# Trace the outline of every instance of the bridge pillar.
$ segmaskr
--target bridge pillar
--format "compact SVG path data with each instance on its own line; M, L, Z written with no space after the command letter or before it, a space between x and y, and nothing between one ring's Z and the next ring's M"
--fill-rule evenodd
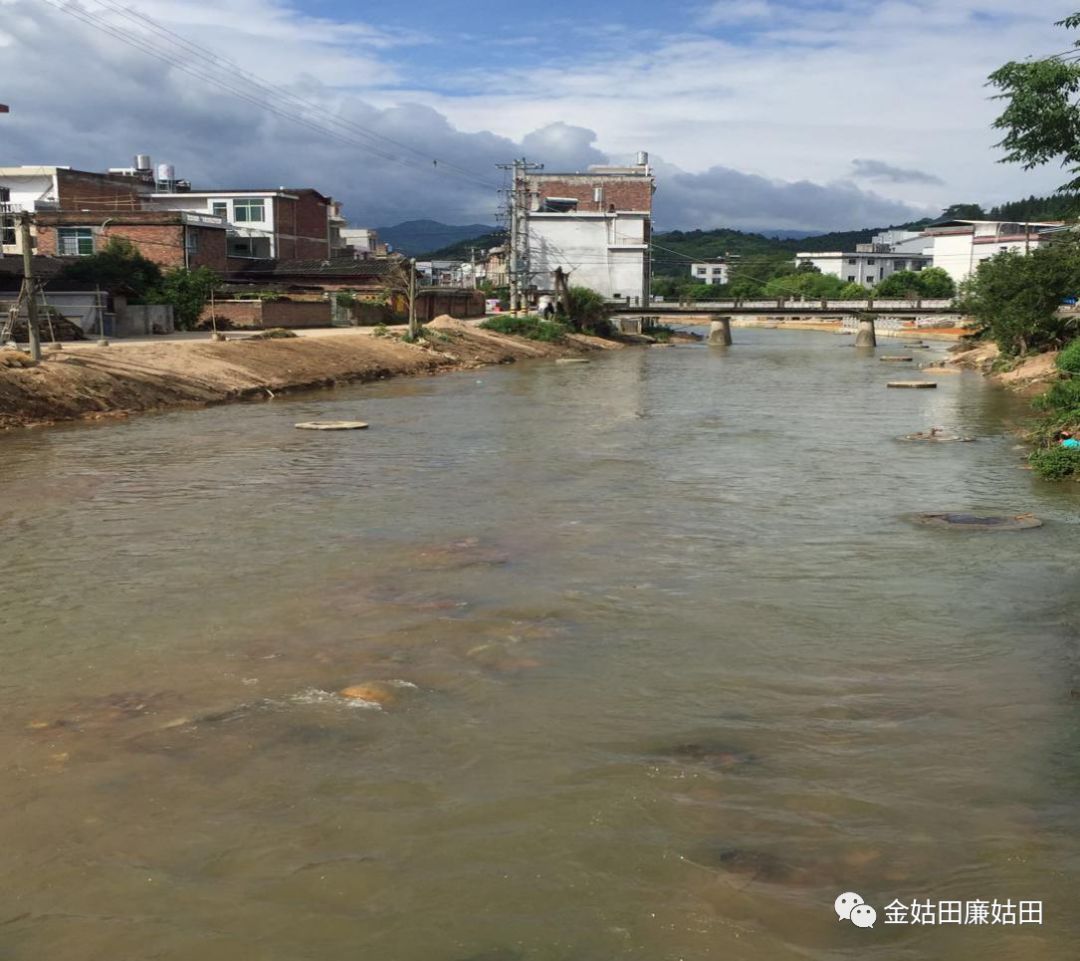
M858 319L858 330L854 344L855 347L877 347L874 317L862 315Z
M730 325L731 320L730 316L710 315L711 319L708 342L712 346L728 346L732 345L732 341Z

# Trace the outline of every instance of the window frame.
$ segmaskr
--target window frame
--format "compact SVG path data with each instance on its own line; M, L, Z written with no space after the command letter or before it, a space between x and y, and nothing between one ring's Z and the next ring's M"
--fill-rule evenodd
M57 227L56 247L58 256L92 256L94 252L95 242L93 227ZM73 253L66 249L69 240L74 240L76 249ZM89 250L83 250L83 243L89 241Z
M233 221L237 223L266 223L266 202L264 198L240 198L232 200L233 210ZM256 207L260 210L260 216L256 217L251 216L251 210Z

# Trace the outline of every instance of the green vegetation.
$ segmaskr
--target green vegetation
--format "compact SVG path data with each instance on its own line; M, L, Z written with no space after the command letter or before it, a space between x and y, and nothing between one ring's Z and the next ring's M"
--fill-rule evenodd
M215 271L206 267L200 267L193 270L178 268L165 274L159 287L146 296L147 303L170 304L174 307L176 328L188 330L195 328L204 307L209 301L211 293L221 279Z
M292 330L285 328L269 328L253 335L248 339L257 340L282 339L296 338L298 335Z
M995 341L1003 354L1010 356L1059 347L1073 337L1078 322L1074 316L1061 314L1059 309L1064 298L1080 293L1080 241L1070 237L1037 249L1029 254L1007 251L979 264L975 274L962 285L961 307L977 320L983 332Z
M571 325L580 330L599 336L609 336L612 332L610 321L610 311L602 295L587 287L575 286L568 290L568 318Z
M89 287L99 287L105 291L123 293L135 302L143 301L162 286L163 275L159 266L142 255L131 242L121 238L111 238L104 249L94 254L80 258L64 266L56 275L56 281L77 283Z
M939 299L955 297L956 287L951 277L943 268L931 267L920 271L899 271L889 276L874 288L874 295L878 297L905 297L910 296L918 298Z
M1006 102L1005 108L994 124L994 128L1005 132L1004 138L998 145L1006 150L1005 162L1018 163L1025 169L1033 169L1054 162L1067 169L1072 178L1059 189L1063 192L1080 192L1080 106L1076 103L1080 89L1080 65L1075 56L1009 61L992 74L988 81L1000 91L998 98ZM1056 25L1071 29L1080 28L1080 12L1058 21Z
M1029 457L1029 462L1033 469L1041 478L1052 480L1060 480L1080 472L1080 449L1070 449L1064 448L1057 444L1033 451Z
M1076 339L1072 341L1061 351L1056 359L1056 365L1059 370L1072 374L1080 374L1080 339ZM1075 406L1080 407L1080 402Z
M479 325L483 328L504 334L523 337L537 341L553 343L561 341L569 330L562 322L545 320L535 315L520 315L500 314L490 318Z
M134 303L174 305L176 326L180 329L191 329L195 327L212 290L222 279L212 270L204 266L193 270L178 268L163 273L159 266L142 255L131 242L121 238L112 238L103 250L66 265L58 272L56 279L63 282L72 282L126 295Z

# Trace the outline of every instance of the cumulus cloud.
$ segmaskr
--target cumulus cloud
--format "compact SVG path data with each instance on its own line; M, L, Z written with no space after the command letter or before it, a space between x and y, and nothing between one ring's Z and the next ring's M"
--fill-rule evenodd
M862 190L851 182L817 183L806 181L781 181L745 173L725 167L714 167L702 173L690 173L659 163L660 180L656 197L656 219L659 230L680 227L688 224L708 228L737 225L745 229L840 230L872 225L879 226L909 222L932 211L893 200Z
M308 108L255 92L254 104L183 72L185 66L212 73L181 44L170 45L175 63L164 63L32 0L0 0L0 55L7 68L4 95L14 111L0 120L0 162L11 164L65 163L89 169L128 164L136 151L176 165L179 175L205 186L311 185L344 201L350 221L368 225L429 217L453 223L492 222L501 176L494 165L524 155L553 169L579 170L592 163L627 159L640 148L658 157L657 225L662 229L723 226L814 230L902 222L952 200L938 181L889 178L869 167L878 190L865 190L837 174L849 168L853 142L869 142L877 155L908 155L900 145L923 141L945 166L957 157L959 181L971 189L972 132L949 125L928 129L922 72L884 62L878 45L805 52L795 58L766 47L750 50L707 36L657 37L649 49L624 48L629 40L619 37L611 54L506 71L497 90L487 81L470 84L468 73L444 78L441 90L406 86L403 77L429 76L406 68L402 50L425 50L431 37L303 16L279 0L220 0L213 12L215 30L207 34L207 5L193 0L146 0L140 8L176 31L231 57L216 69L237 88L253 92L240 71L251 71L305 99ZM830 101L836 72L872 83L865 98L851 98L843 117L804 107ZM953 73L933 86L958 87L955 44L940 63ZM881 121L886 90L903 89L903 104ZM754 0L713 6L753 13ZM304 125L305 120L334 127L337 139ZM798 76L799 97L775 78ZM41 63L68 64L72 71L42 70ZM896 38L909 55L910 39Z
M852 163L852 176L859 179L883 182L936 185L941 185L945 182L939 177L920 170L900 168L879 160L869 159L854 159Z

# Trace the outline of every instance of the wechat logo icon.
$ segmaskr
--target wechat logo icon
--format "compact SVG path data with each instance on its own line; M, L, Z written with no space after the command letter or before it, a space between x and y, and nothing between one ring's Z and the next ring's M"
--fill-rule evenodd
M846 892L841 894L835 899L834 908L839 920L847 920L860 928L872 928L877 918L876 910L871 906L865 903L861 895L854 892Z

